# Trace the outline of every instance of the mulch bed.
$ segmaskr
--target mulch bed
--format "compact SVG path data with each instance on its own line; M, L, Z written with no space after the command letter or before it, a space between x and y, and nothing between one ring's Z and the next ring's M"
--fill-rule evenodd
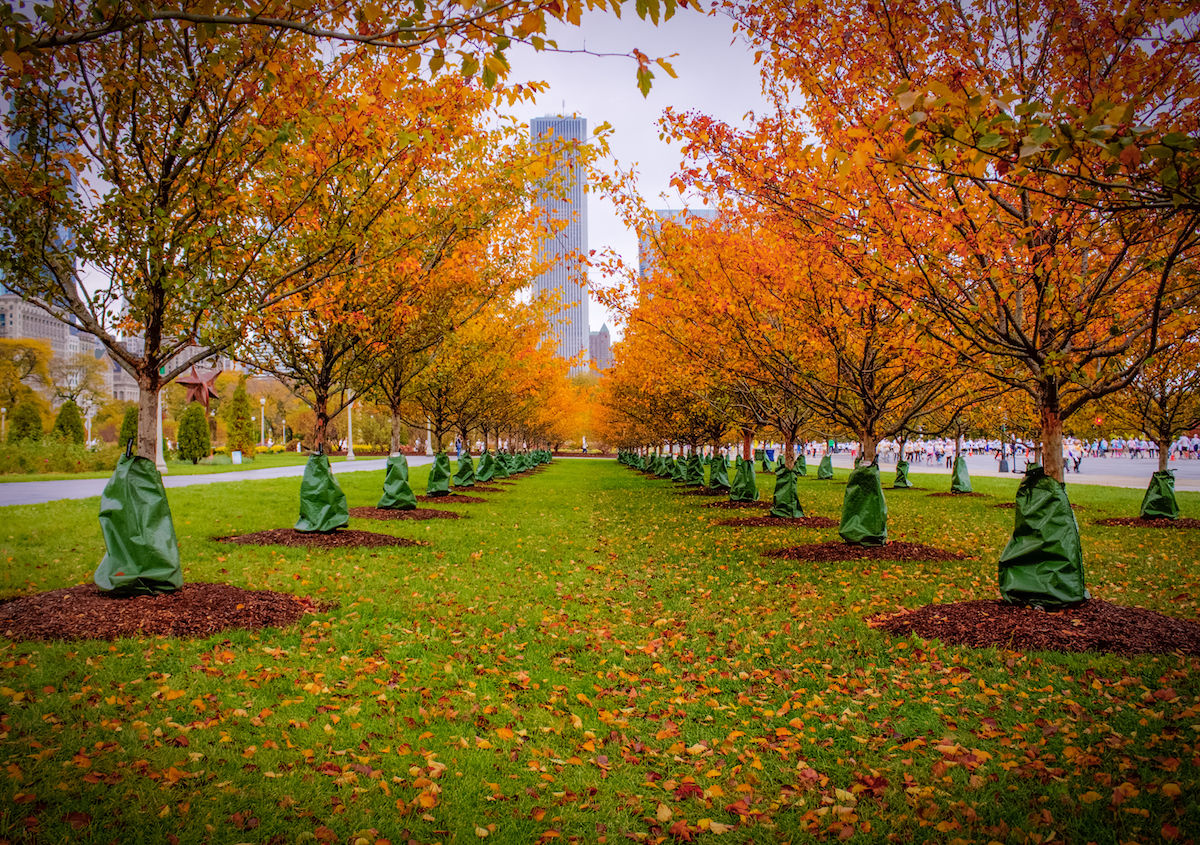
M993 600L979 600L931 605L889 616L878 616L867 619L870 626L898 636L916 634L921 637L974 648L995 647L1018 651L1095 652L1123 655L1155 654L1179 651L1188 654L1200 654L1200 625L1141 608L1115 605L1096 598L1072 608L1049 612Z
M681 489L678 491L680 495L689 496L718 497L728 496L728 491L720 489L712 489L704 487Z
M789 547L762 553L766 557L788 560L818 562L860 560L913 561L939 561L964 559L964 555L922 544L899 541L890 541L882 546L862 546L837 541Z
M1163 519L1131 518L1120 517L1096 520L1093 524L1101 526L1117 526L1180 529L1195 529L1200 528L1200 520L1192 518Z
M454 493L449 495L441 496L434 496L420 495L416 496L417 502L433 502L445 504L466 504L483 503L488 501L484 498Z
M16 598L0 604L0 633L12 640L48 640L111 639L139 634L184 637L203 637L228 629L255 629L290 625L307 613L322 612L332 607L305 597L265 590L249 590L225 584L190 582L177 591L158 595L116 598L103 594L92 583Z
M340 529L331 533L301 532L291 529L273 529L244 535L213 538L219 541L243 545L278 545L297 548L312 548L329 549L426 545L418 541L389 535L350 529Z
M441 519L462 519L464 515L454 511L426 508L418 508L406 510L378 508L374 507L358 507L349 509L350 517L383 520L418 520Z
M812 516L796 519L784 518L769 516L754 516L756 517L732 518L717 521L715 525L737 527L774 527L829 528L839 526L839 521L828 517Z
M995 504L990 507L1000 509L1015 509L1016 505L1015 502L1004 502L1002 503ZM1074 503L1070 504L1073 510L1085 510L1087 509L1083 506Z
M705 504L704 507L720 509L728 509L732 510L750 508L770 508L771 503L767 501L746 502L725 500L723 501L717 501Z
M930 497L951 498L984 498L988 497L987 494L977 493L979 492L956 493L948 491L936 492L928 494Z
M884 488L889 491L905 492L906 491L926 491L928 488L914 486L910 487L897 487L893 486Z
M492 493L507 492L501 487L478 483L471 486L460 489L468 489L473 492Z

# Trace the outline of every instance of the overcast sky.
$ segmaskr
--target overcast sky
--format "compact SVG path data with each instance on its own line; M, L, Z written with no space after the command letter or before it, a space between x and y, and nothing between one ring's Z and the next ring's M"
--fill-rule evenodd
M511 81L538 80L549 82L549 91L535 102L512 110L523 121L550 113L576 114L587 118L589 133L606 121L614 127L610 140L613 156L623 169L634 168L642 194L653 208L683 208L684 202L668 185L682 158L680 151L659 140L656 122L666 106L697 110L731 123L741 123L746 112L766 110L751 52L740 40L734 42L729 19L685 11L656 27L637 18L631 6L620 20L609 14L586 16L581 27L562 27L554 36L562 49L625 53L636 47L653 58L668 57L678 78L674 80L657 67L650 96L644 99L636 86L636 65L628 58L600 58L587 55L542 53L518 46L510 51ZM637 265L637 237L621 223L611 205L593 193L588 202L589 249L615 248L632 267ZM591 297L588 320L593 331L606 321L613 327L611 316ZM603 284L593 269L592 285Z

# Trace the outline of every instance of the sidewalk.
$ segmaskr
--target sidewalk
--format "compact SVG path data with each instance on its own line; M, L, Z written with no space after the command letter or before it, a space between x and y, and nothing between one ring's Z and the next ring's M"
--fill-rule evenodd
M0 506L23 504L35 504L67 499L79 499L99 496L109 479L91 479L17 482L0 484ZM299 477L304 474L304 465L260 469L253 469L201 475L163 476L164 486L169 489L204 484L212 484ZM383 471L386 465L386 457L350 461L341 461L331 464L335 476L348 472ZM409 456L409 466L419 466L432 463L432 456Z
M1075 485L1096 485L1146 490L1153 472L1157 470L1157 459L1142 458L1136 459L1111 457L1107 458L1086 458L1082 461L1080 473L1066 473L1065 480L1068 487ZM1169 468L1175 471L1175 491L1200 491L1200 460L1178 460L1169 462ZM1021 478L1021 472L999 473L997 460L991 455L967 455L966 459L969 473L973 477L1010 477L1017 481ZM915 462L910 464L910 474L950 474L943 459L941 465ZM852 468L853 460L848 453L833 455L833 466L846 469ZM894 473L895 462L880 459L882 473ZM809 457L808 462L812 468L820 459ZM1022 471L1024 466L1024 458L1017 458Z

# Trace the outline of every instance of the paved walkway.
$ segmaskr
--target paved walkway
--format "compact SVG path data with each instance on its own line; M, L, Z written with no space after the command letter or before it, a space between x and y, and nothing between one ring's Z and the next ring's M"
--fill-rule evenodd
M1152 473L1157 470L1157 459L1133 459L1125 458L1086 458L1082 461L1080 473L1066 473L1065 480L1068 486L1081 484L1143 489L1147 488ZM1200 491L1200 460L1178 460L1169 462L1169 468L1175 470L1176 491ZM998 470L998 463L993 455L966 456L970 476L1004 476L1020 479L1021 472L1001 474ZM943 458L942 464L911 463L909 472L950 475ZM848 453L833 456L834 467L850 468L854 462ZM895 462L880 459L881 471L894 473ZM808 458L811 467L820 459ZM1022 471L1024 466L1023 458L1018 458Z
M109 479L95 479L15 482L0 484L0 505L33 504L59 500L98 497ZM163 475L164 486L169 489L197 485L297 477L303 476L304 465L254 469L195 475ZM384 471L386 464L386 457L334 462L331 466L335 475L351 472ZM432 463L432 458L425 456L408 456L409 466L417 466Z

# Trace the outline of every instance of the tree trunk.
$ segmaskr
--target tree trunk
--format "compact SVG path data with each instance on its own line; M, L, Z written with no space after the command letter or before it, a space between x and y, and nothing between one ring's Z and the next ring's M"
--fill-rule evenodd
M907 439L905 435L901 435L897 445L898 452L897 453L897 464L901 461L905 460L905 450Z
M1158 471L1164 471L1168 469L1170 440L1155 440L1158 450Z
M314 402L314 411L316 418L316 422L314 430L314 451L321 452L326 442L327 431L329 420L327 405L327 401L325 397L318 396Z
M1041 422L1041 438L1042 464L1046 475L1060 482L1064 482L1063 443L1063 430L1058 398L1057 384L1052 381L1042 383L1039 395L1039 410Z
M743 436L743 459L752 461L754 459L752 441L754 432L753 429L747 429L743 428L741 432Z
M400 451L402 431L402 421L397 408L393 407L391 409L391 424L390 455L397 455Z
M871 463L876 459L878 444L878 440L875 434L869 431L862 431L858 434L861 453L861 465L867 465Z
M795 458L794 437L787 437L783 446L785 466L790 470L794 468Z
M139 378L138 423L138 431L134 452L137 455L155 462L157 457L158 435L159 393L160 385L156 373L154 378ZM127 444L121 444L122 448Z

